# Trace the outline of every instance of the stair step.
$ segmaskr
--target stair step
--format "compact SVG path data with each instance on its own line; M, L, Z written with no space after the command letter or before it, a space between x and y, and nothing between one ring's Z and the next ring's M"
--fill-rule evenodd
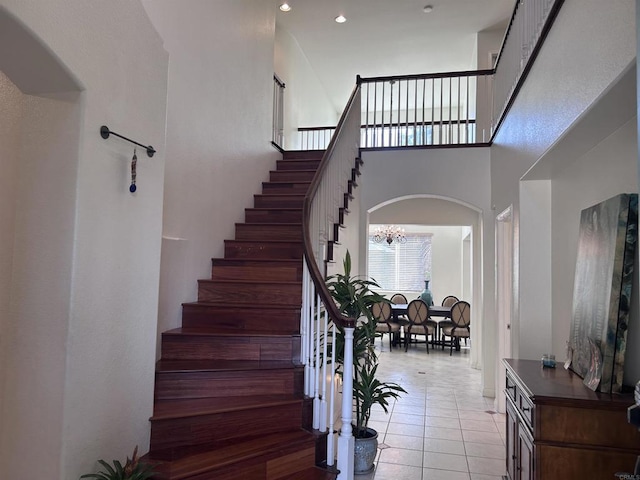
M212 279L216 280L275 281L300 281L302 278L302 261L286 259L282 260L258 259L254 260L236 259L212 259Z
M262 187L262 194L298 194L305 195L309 188L311 182L293 181L285 181L279 182L272 181L268 182L263 182Z
M240 308L244 305L279 305L297 307L301 307L302 289L301 282L258 282L224 281L201 279L198 283L198 302L232 302Z
M218 399L202 399L165 402L171 406L158 402L157 409L171 408L172 412L170 416L155 415L151 419L151 454L156 458L168 460L179 458L186 451L217 448L241 441L248 436L266 435L275 433L296 431L300 429L300 420L302 413L302 400L299 398L279 396L277 400L256 401L263 397L255 397L250 400L240 397L226 398L218 403ZM177 416L176 412L185 411L185 416ZM237 400L231 409L230 400ZM264 398L277 398L273 396Z
M289 159L277 160L276 165L278 171L303 170L316 170L322 160L319 158L311 158L309 159Z
M156 366L155 400L207 398L285 394L301 396L303 384L303 369L290 362L274 361L215 361L193 360L159 360Z
M293 361L297 363L300 361L300 338L296 335L284 335L259 333L254 335L247 332L230 334L226 333L219 333L212 329L194 328L176 328L162 333L162 360L237 360L268 361Z
M245 210L245 221L248 223L302 223L302 208L249 208Z
M325 152L325 150L291 150L283 152L283 159L287 160L288 158L289 160L296 159L294 160L303 159L322 159Z
M261 436L211 451L188 456L172 462L159 462L155 468L159 473L158 480L235 480L242 478L249 480L275 480L304 471L314 464L314 453L313 436L302 430L292 432L279 433ZM152 456L150 460L143 458L143 460L154 462ZM300 480L306 479L301 476Z
M303 238L301 224L263 224L237 223L235 226L235 240L260 240L283 241L298 241L302 242Z
M235 304L223 303L194 302L183 304L182 321L183 327L201 327L214 328L220 332L279 332L283 334L294 334L299 332L300 318L300 307L293 306L267 305L245 305L239 306Z
M302 208L304 200L304 194L256 194L254 197L254 207L259 208L268 208L272 207L289 208Z
M154 406L154 413L150 420L155 421L193 417L218 413L226 413L254 408L292 404L301 402L300 398L289 395L268 395L270 396L248 397L201 398L196 399L170 400L157 401Z
M237 259L241 258L258 259L296 259L302 261L303 255L303 246L302 242L293 241L241 240L225 240L225 249L224 254L225 258L233 258Z
M270 171L270 176L269 178L271 182L287 182L306 183L310 183L313 179L317 170L315 169L303 170L280 170Z

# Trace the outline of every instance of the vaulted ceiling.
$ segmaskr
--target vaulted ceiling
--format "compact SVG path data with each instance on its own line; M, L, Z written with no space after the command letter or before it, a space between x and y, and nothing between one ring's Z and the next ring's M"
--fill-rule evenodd
M341 111L354 85L357 74L366 77L390 75L455 71L475 69L476 34L481 31L498 29L504 31L515 4L514 0L290 0L291 11L285 12L277 11L277 26L287 31L295 38L327 92L337 111ZM347 22L338 25L333 19L340 14L346 16ZM424 11L427 4L433 8L428 14ZM285 1L276 1L276 8Z

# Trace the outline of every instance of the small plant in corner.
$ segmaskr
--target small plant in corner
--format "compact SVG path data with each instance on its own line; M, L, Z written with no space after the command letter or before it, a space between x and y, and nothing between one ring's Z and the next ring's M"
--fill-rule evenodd
M138 448L136 445L131 459L127 457L124 467L119 460L113 460L113 466L103 460L97 460L104 467L104 471L93 474L85 474L79 478L89 478L99 480L146 480L152 477L155 473L152 465L140 462L137 454Z

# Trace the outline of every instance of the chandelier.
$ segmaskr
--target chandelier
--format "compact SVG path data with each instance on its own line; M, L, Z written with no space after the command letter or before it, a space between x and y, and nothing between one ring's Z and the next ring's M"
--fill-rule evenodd
M405 233L403 228L397 227L393 225L387 226L378 226L374 231L373 236L373 240L378 243L382 243L384 241L390 245L394 240L398 243L402 244L406 243L406 238Z

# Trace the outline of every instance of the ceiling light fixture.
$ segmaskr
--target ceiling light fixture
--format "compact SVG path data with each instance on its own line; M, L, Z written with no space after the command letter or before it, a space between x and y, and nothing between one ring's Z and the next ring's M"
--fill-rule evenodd
M284 3L279 6L279 9L284 12L288 12L291 10L291 6L287 3Z
M347 19L342 15L340 15L335 18L335 22L340 23L345 23Z
M381 243L384 241L390 245L394 240L398 243L403 244L407 242L404 229L390 225L388 226L379 226L374 230L373 239L377 243Z
M434 7L431 5L427 5L423 7L423 12L426 13L430 13L432 12Z

